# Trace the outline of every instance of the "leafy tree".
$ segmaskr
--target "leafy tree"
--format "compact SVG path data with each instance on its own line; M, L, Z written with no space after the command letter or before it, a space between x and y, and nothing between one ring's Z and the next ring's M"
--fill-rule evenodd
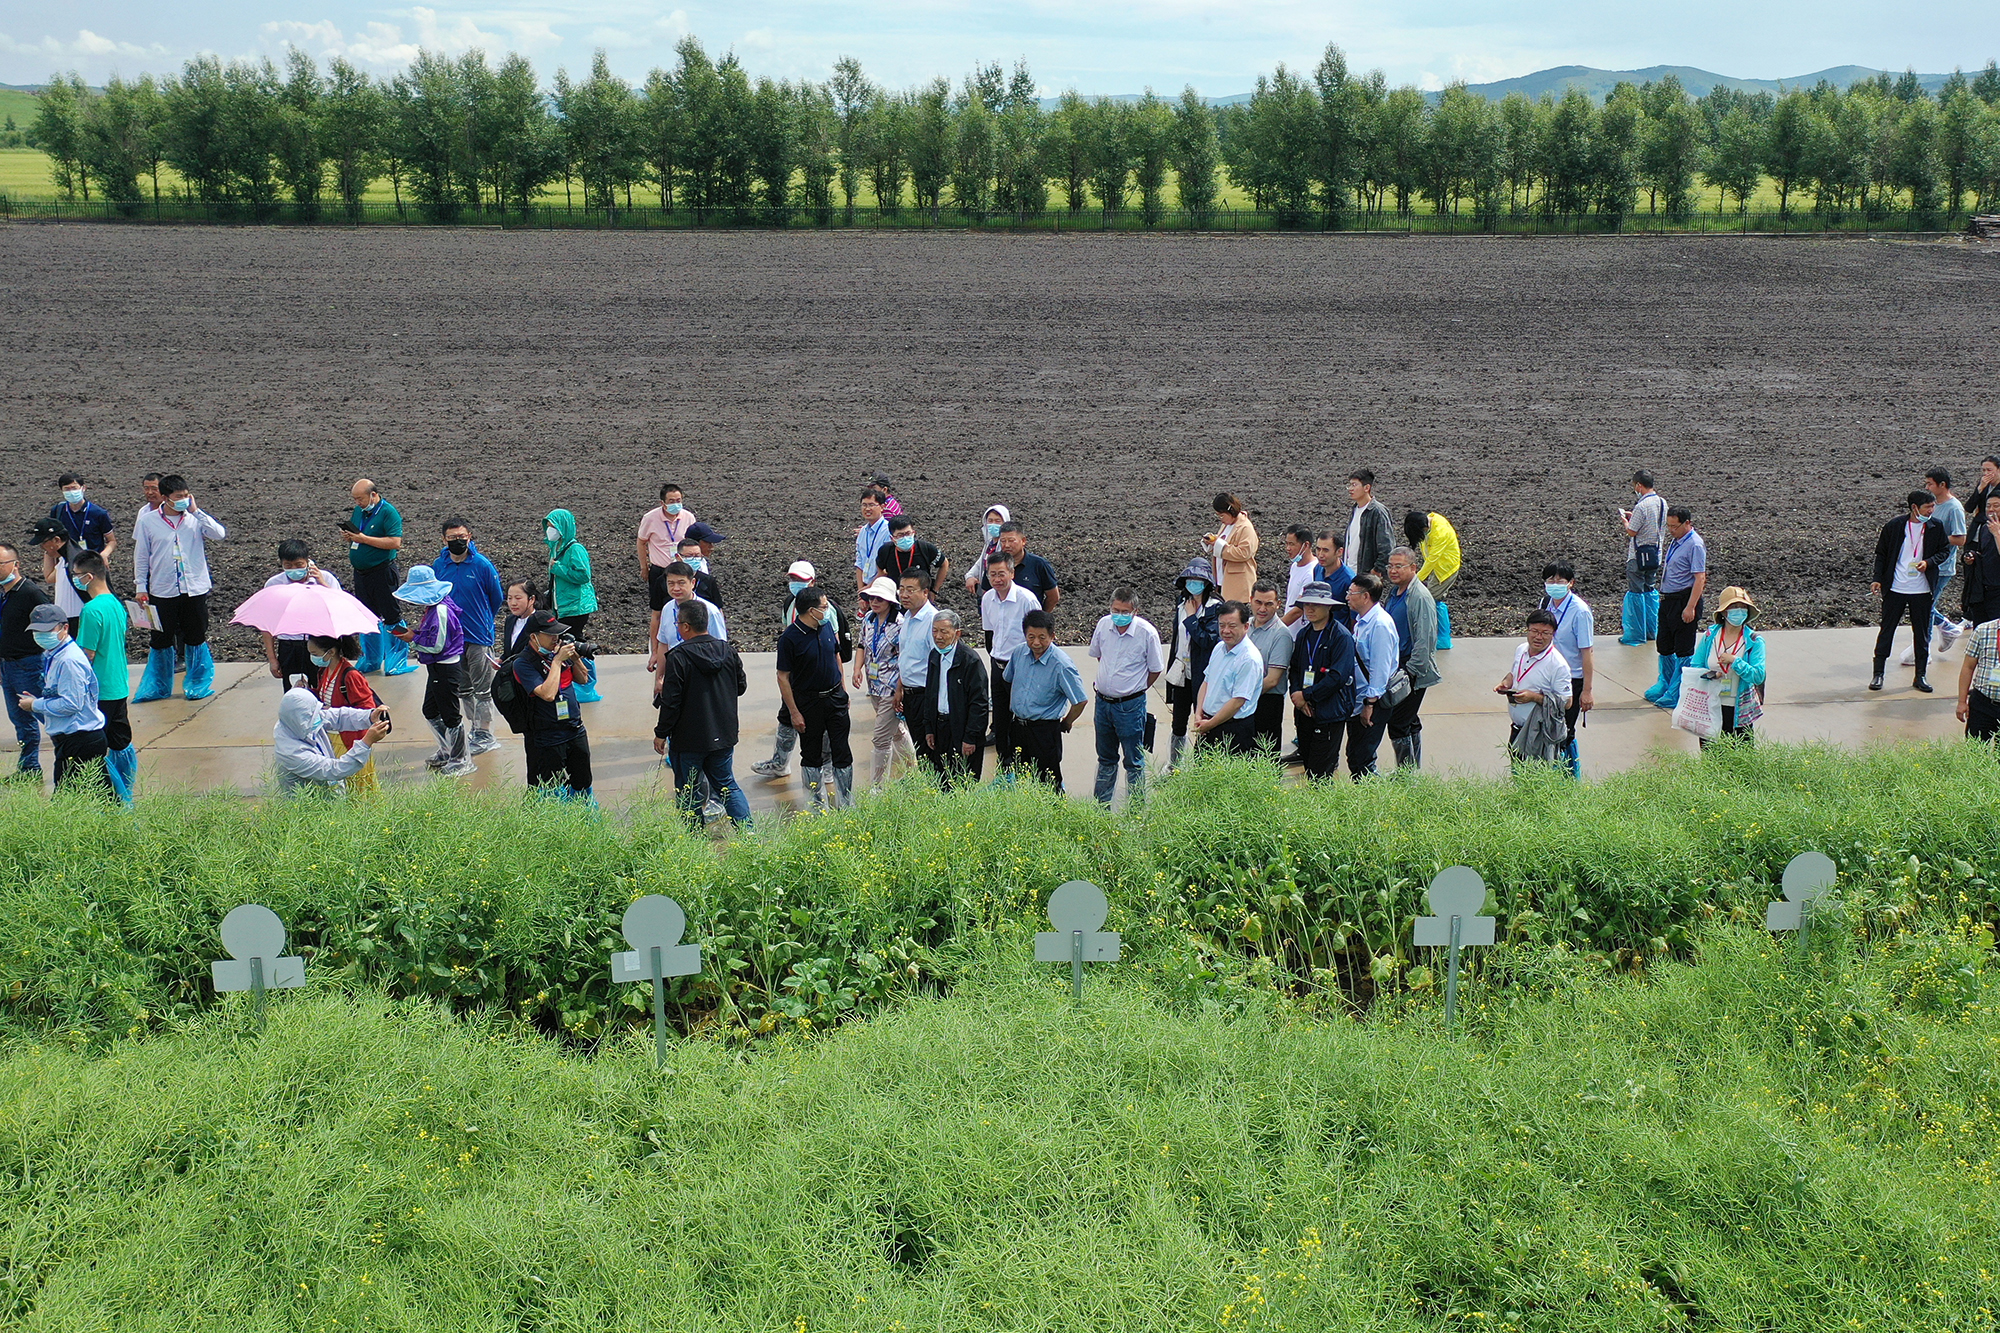
M974 80L969 80L955 117L951 155L950 181L954 204L969 217L982 216L992 207L996 140L995 115Z
M314 60L295 46L287 52L287 70L272 117L279 132L275 155L280 179L305 218L316 218L326 173L325 149L321 137L325 86Z
M629 207L631 186L643 178L645 158L640 131L640 105L630 85L610 72L606 53L601 49L594 53L590 77L580 84L571 82L566 70L557 71L554 102L567 155L584 187L586 207L616 209L621 188Z
M1181 207L1198 220L1205 220L1214 208L1218 193L1219 142L1213 112L1192 86L1186 86L1175 108L1172 144L1172 164L1176 177L1177 198Z
M1133 164L1132 141L1130 131L1130 108L1125 104L1102 99L1088 104L1081 124L1092 189L1100 208L1110 211L1123 209Z
M527 213L541 189L560 176L564 159L562 133L539 90L533 69L523 56L511 54L484 84L472 110L473 157L496 206L503 214L510 208ZM642 124L633 125L635 137ZM642 152L634 161L644 161Z
M1909 192L1912 211L1924 226L1934 226L1941 212L1939 130L1937 112L1928 99L1908 100L1890 135L1890 183L1896 190Z
M790 87L766 78L757 81L752 100L752 112L746 135L754 173L763 205L770 210L782 210L789 204L791 180L797 163L797 106Z
M86 156L87 141L86 114L92 96L79 75L73 72L65 76L57 73L37 96L37 113L31 129L39 148L51 158L51 174L55 184L73 201L80 194L86 202L90 197L90 171Z
M1325 215L1336 223L1345 216L1363 164L1363 148L1369 109L1366 83L1350 78L1345 55L1338 46L1329 42L1313 75L1318 99L1317 132L1312 174L1318 189L1320 206Z
M683 141L686 135L685 110L680 88L673 77L663 70L656 68L650 72L642 94L639 129L643 154L659 192L660 206L664 211L673 209L677 175L683 163Z
M1735 195L1739 212L1747 210L1747 200L1755 191L1762 177L1766 135L1747 110L1739 108L1728 113L1718 127L1712 152L1702 171L1703 180L1723 197Z
M1971 83L1970 91L1989 106L2000 104L2000 63L1990 59L1981 72Z
M949 84L940 76L914 94L910 110L907 158L913 194L917 208L928 211L936 221L943 190L952 173L954 157L954 128Z
M1778 191L1781 216L1789 211L1790 194L1806 171L1812 146L1811 106L1805 93L1794 91L1780 98L1766 128L1762 160Z
M847 222L852 222L861 177L867 157L862 140L863 122L880 94L864 74L860 62L852 57L841 57L836 63L828 89L838 118L837 145L838 177L845 203Z
M904 186L908 171L905 138L913 121L913 103L910 95L891 95L877 88L872 97L862 124L860 140L877 206L892 215L900 211Z
M1649 211L1657 211L1662 202L1669 216L1682 216L1693 207L1694 179L1702 165L1704 150L1702 117L1677 77L1671 74L1642 90L1644 117L1640 127L1637 175L1649 195Z
M792 86L794 141L800 176L800 194L804 203L815 211L817 219L824 223L831 215L834 182L847 161L841 145L842 119L833 89L825 85L802 82ZM852 150L859 140L859 129L849 146ZM853 194L847 193L850 219Z
M1519 92L1512 92L1500 103L1499 112L1504 135L1504 173L1508 188L1509 212L1518 212L1532 197L1540 155L1543 118L1536 105Z
M1165 184L1174 145L1175 121L1173 112L1148 88L1139 102L1131 107L1128 116L1128 138L1133 169L1133 182L1139 194L1143 224L1148 227L1156 226L1165 213Z
M1938 114L1936 148L1944 178L1946 211L1951 216L1958 216L1965 191L1970 187L1973 168L1979 149L1978 138L1980 126L1990 113L1987 107L1973 94L1968 86L1956 89L1942 104Z
M324 93L319 104L319 139L332 168L334 188L351 217L359 218L363 195L382 166L382 149L389 136L388 107L381 87L345 59L335 57L330 61Z
M390 90L395 123L393 131L419 207L434 220L456 220L462 205L464 181L472 174L467 131L467 108L458 65L439 53L421 50L408 69L395 77Z
M1376 122L1372 135L1372 175L1384 192L1393 194L1395 211L1401 215L1410 211L1412 198L1422 184L1425 146L1431 112L1422 92L1406 85L1388 93L1375 115Z
M1069 211L1074 214L1087 205L1091 173L1091 153L1089 123L1092 107L1073 88L1061 94L1057 108L1048 119L1043 138L1044 168L1047 176L1060 184Z
M1298 226L1312 214L1314 175L1321 106L1316 92L1280 63L1271 77L1259 76L1241 126L1239 156L1230 169L1233 181L1276 212L1280 225Z
M1544 99L1545 131L1541 137L1541 173L1544 183L1542 207L1545 214L1566 216L1584 213L1591 205L1598 164L1596 145L1597 113L1586 94L1572 87L1558 103Z

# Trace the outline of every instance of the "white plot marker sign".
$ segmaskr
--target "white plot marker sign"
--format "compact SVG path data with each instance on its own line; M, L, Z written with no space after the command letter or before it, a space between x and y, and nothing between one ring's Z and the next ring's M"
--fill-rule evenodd
M1036 933L1035 961L1071 963L1073 998L1081 1000L1083 962L1118 962L1120 955L1121 935L1101 930L1108 916L1108 902L1102 890L1092 882L1067 881L1051 893L1046 911L1053 931Z
M1766 929L1772 931L1797 931L1804 935L1809 927L1813 906L1834 888L1838 872L1832 859L1821 852L1805 852L1794 857L1786 866L1782 876L1783 899L1767 904Z
M699 944L684 945L680 943L685 927L685 912L675 900L662 895L646 895L632 902L622 918L621 930L632 951L612 953L612 978L615 983L651 981L657 1065L665 1066L667 1041L664 1007L665 978L698 974L703 969Z
M1456 866L1441 871L1430 884L1426 897L1433 915L1415 918L1412 943L1419 947L1445 947L1449 949L1446 995L1446 1019L1448 1031L1454 1026L1461 947L1494 945L1496 938L1496 918L1480 915L1486 899L1486 887L1481 876L1470 867Z
M218 993L252 991L255 1000L257 1023L261 1032L264 1021L265 992L271 988L293 988L305 985L304 958L283 956L288 934L280 918L265 906L247 903L230 910L220 925L220 938L231 959L212 961L212 982Z

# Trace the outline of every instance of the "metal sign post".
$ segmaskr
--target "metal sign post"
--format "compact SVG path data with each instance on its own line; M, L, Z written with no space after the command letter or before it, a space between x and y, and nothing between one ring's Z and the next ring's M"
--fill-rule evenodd
M266 1017L266 994L268 988L293 988L305 985L304 958L283 956L288 934L281 920L273 911L259 904L242 904L228 912L220 926L220 938L231 959L211 962L212 981L217 993L251 991L257 1031L263 1033Z
M1769 931L1797 931L1801 949L1807 947L1815 903L1832 890L1836 883L1838 870L1832 859L1819 852L1805 852L1794 857L1784 869L1781 882L1784 898L1767 904L1766 925Z
M1108 903L1100 887L1086 881L1068 881L1050 894L1047 912L1053 931L1036 933L1035 962L1070 963L1073 1001L1081 1002L1084 961L1115 962L1120 958L1121 935L1101 929L1108 916Z
M1457 866L1440 871L1427 890L1427 901L1433 915L1415 918L1412 943L1418 947L1447 947L1446 1022L1448 1034L1454 1030L1462 948L1474 946L1492 946L1496 939L1496 919L1480 914L1486 899L1486 887L1480 875L1469 867Z
M613 983L651 981L656 1067L664 1067L667 1056L667 1034L664 991L667 978L699 974L702 968L700 945L681 945L686 915L676 901L663 895L646 895L633 902L622 917L621 930L632 951L612 954Z

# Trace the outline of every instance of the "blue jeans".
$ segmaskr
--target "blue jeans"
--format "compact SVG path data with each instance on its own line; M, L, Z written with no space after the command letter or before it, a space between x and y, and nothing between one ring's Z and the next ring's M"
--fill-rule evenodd
M41 741L41 727L35 715L19 706L17 697L24 692L40 697L43 689L41 657L37 655L15 660L0 661L0 689L4 689L7 714L13 723L21 748L19 767L22 771L40 768L39 750Z
M698 753L670 749L669 760L675 775L677 802L698 825L701 821L703 795L700 785L692 781L692 775L698 772L706 776L708 788L722 800L727 814L734 823L749 823L750 813L747 797L733 775L733 747Z
M1113 796L1121 747L1129 798L1136 798L1142 793L1144 764L1143 739L1148 696L1141 694L1116 703L1107 702L1100 694L1095 700L1094 721L1098 765L1094 790L1095 800L1108 806Z
M1946 591L1956 574L1955 569L1952 574L1941 576L1933 594L1931 622L1933 630L1942 625L1956 625L1956 621L1941 609Z

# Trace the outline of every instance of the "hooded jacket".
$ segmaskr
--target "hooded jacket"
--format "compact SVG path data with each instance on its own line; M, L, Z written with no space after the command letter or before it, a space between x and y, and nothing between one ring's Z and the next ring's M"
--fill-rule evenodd
M307 787L338 788L347 778L360 771L370 760L371 746L358 739L345 754L336 757L327 734L331 731L366 730L371 721L369 710L352 708L323 708L313 691L295 687L283 695L273 736L281 794L290 794Z
M597 609L589 555L576 534L576 523L571 511L558 509L548 514L544 524L557 532L556 540L544 539L550 556L550 574L553 593L553 609L558 617L586 615Z
M731 643L705 635L680 642L665 655L655 736L668 741L674 752L700 754L733 748L738 740L738 700L747 690L747 677L739 653Z
M1209 659L1220 640L1218 624L1221 602L1212 595L1215 591L1212 564L1206 557L1195 557L1188 562L1175 580L1175 612L1187 632L1189 677L1186 688L1199 693ZM1192 614L1184 612L1186 582L1191 579L1210 585L1201 610ZM1177 659L1180 637L1176 634L1167 636L1168 668L1169 673Z

